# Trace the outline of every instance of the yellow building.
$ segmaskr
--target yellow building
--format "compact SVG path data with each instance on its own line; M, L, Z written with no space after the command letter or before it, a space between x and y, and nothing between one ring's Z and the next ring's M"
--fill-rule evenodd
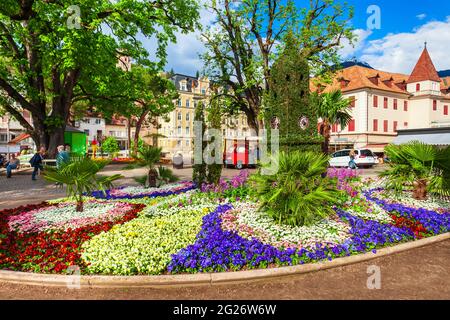
M179 98L175 103L176 109L167 115L167 122L163 117L159 117L158 122L160 126L157 133L153 129L153 133L156 133L165 136L158 138L158 146L162 148L162 152L169 158L178 153L182 153L184 157L191 158L193 153L194 125L194 120L195 108L199 102L203 102L204 105L208 105L211 94L210 81L206 78L198 78L181 74L174 74L170 79L173 81L179 94ZM243 114L235 117L229 117L223 120L222 133L225 139L240 138L246 136L249 132L246 118Z

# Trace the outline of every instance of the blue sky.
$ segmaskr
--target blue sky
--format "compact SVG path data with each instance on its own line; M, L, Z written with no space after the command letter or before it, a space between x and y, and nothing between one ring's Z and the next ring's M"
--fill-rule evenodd
M450 0L429 1L425 0L347 0L348 3L354 7L355 15L351 22L359 39L355 44L355 49L345 43L341 53L343 59L350 59L354 57L370 64L374 67L381 70L409 74L417 61L423 48L424 41L427 41L430 54L438 70L450 69ZM188 35L180 35L176 44L169 45L167 70L173 68L176 72L194 75L197 70L202 70L202 63L197 54L205 50L198 39L199 33L193 33ZM367 26L367 20L370 15L366 12L370 5L377 5L381 11L381 22L380 29L369 30ZM202 24L208 24L211 20L211 16L207 14L202 14ZM301 6L306 0L297 0Z

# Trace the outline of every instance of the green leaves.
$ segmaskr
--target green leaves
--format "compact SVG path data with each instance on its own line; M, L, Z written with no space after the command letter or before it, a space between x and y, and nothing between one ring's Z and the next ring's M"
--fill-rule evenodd
M328 165L328 157L322 154L311 152L304 152L296 151L288 153L281 152L279 156L279 169L277 173L271 176L259 174L251 176L250 181L255 193L262 201L261 209L265 210L272 218L280 223L284 223L297 226L308 225L333 213L332 204L337 202L339 192L335 188L327 179L321 176L325 173Z
M445 196L450 194L450 147L444 148L440 148L417 141L413 141L409 143L400 145L390 145L386 146L385 151L390 161L388 169L380 174L381 177L386 178L386 187L394 190L397 194L401 193L403 189L413 187L415 182L424 179L427 183L427 188L430 192Z
M110 176L97 177L97 173L107 165L108 161L95 161L89 158L81 157L72 157L68 163L63 163L60 168L52 167L46 167L44 174L44 178L48 181L66 185L67 189L66 189L68 197L75 197L78 202L83 202L83 194L99 189L99 190L103 190L111 188L114 181L121 178L121 175L117 174Z

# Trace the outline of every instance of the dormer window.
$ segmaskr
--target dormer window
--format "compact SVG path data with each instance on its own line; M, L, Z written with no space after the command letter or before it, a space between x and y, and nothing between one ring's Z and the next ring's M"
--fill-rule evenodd
M398 83L396 83L396 86L402 90L406 91L407 87L406 81L404 79L402 82Z
M386 86L391 87L392 87L392 84L394 79L391 77L389 79L383 80L383 82Z
M187 91L187 82L184 80L180 82L180 89L183 91Z
M380 77L378 73L377 75L372 77L368 77L369 80L374 84L378 86L379 82L379 79Z
M342 88L343 88L347 87L350 81L342 77L339 80L341 87Z

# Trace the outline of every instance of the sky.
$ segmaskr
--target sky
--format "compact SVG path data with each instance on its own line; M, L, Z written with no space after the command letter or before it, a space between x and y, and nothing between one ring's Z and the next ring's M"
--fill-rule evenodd
M425 42L435 65L438 70L445 70L450 69L450 0L445 0L347 0L348 3L354 7L355 15L350 23L355 30L358 39L353 48L345 40L340 54L343 60L356 59L369 63L374 68L385 71L410 74L422 51ZM205 50L199 38L200 32L196 32L186 35L178 35L177 42L168 46L168 63L165 70L174 69L175 72L194 76L197 70L201 71L203 67L199 54ZM374 5L380 9L379 28L371 22L374 11L367 12ZM211 14L202 9L201 16L201 24L206 25L211 23L213 18ZM295 0L300 7L307 0ZM151 41L147 41L146 45L150 50L153 45Z

